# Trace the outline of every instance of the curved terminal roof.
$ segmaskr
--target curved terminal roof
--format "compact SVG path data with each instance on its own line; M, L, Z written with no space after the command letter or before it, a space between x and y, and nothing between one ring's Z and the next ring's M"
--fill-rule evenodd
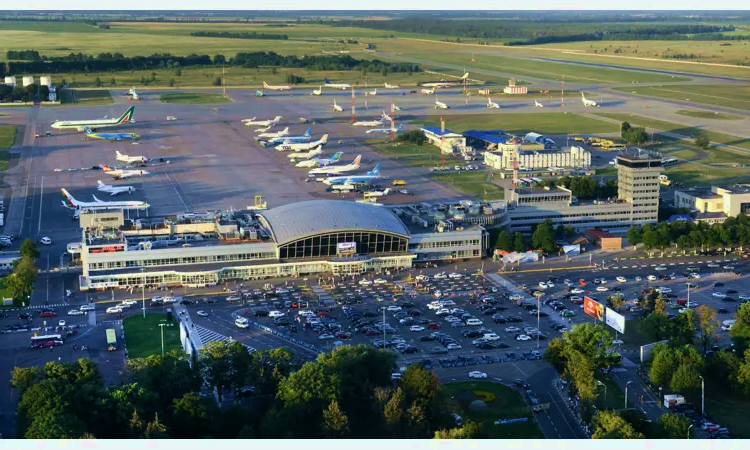
M259 214L278 245L282 245L302 238L331 232L359 230L372 230L410 237L409 231L401 221L389 208L348 201L322 200L311 200L282 206L265 211Z

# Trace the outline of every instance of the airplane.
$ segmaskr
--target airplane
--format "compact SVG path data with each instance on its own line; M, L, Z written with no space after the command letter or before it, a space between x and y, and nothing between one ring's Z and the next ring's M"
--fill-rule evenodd
M367 193L370 197L376 197L387 196L391 190L390 188L386 188L385 190L381 191L371 191Z
M333 111L334 110L336 112L343 112L343 108L336 103L336 99L334 99Z
M279 121L284 117L280 116L276 116L274 119L260 120L256 120L256 116L250 119L245 119L241 121L246 125L244 126L271 126L279 123Z
M346 183L344 184L338 184L329 186L326 190L329 192L339 191L343 191L347 192L351 191L355 191L357 190L357 186L353 184Z
M133 209L140 210L144 210L150 207L148 203L141 201L117 201L105 202L93 196L95 202L82 202L77 200L65 189L61 187L61 191L66 200L61 201L66 208L74 209L78 211L82 209L91 210Z
M465 73L459 80L455 81L447 81L443 80L435 82L430 82L420 83L420 85L425 87L442 88L447 88L457 86L463 84L464 81L468 79L469 74Z
M264 81L262 86L266 89L278 91L290 90L293 89L289 86L273 86L269 85Z
M130 106L118 119L108 119L106 118L90 120L68 121L56 121L50 125L51 127L57 129L75 129L80 132L85 131L85 128L88 127L95 132L98 128L117 126L127 122L133 122L134 106Z
M108 185L104 184L101 180L97 180L97 189L98 191L110 193L111 197L117 195L121 193L126 193L131 194L137 189L132 186L118 186Z
M267 145L276 144L284 144L297 143L306 141L310 140L312 136L310 128L301 136L290 136L286 135L273 138L265 140Z
M382 133L399 132L403 128L403 124L399 124L398 126L392 129L390 128L372 129L366 130L366 134L377 133Z
M298 162L295 167L305 168L322 167L326 166L332 163L338 162L343 154L343 152L337 152L330 158L315 158L303 161Z
M500 109L501 107L500 105L494 102L492 102L490 97L488 97L488 101L487 108L494 109Z
M113 141L121 141L124 139L132 139L134 140L139 139L139 135L135 133L96 133L92 131L90 127L86 126L85 128L86 137L92 139L103 139Z
M265 127L254 130L254 132L259 133L263 133L268 131L274 126L272 125Z
M599 106L595 101L586 99L583 92L581 93L582 97L582 101L585 107L590 107L588 106L597 107Z
M102 165L102 168L105 174L110 175L115 179L122 179L129 178L135 176L148 175L150 172L143 170L134 170L118 169L114 169L106 165Z
M424 88L420 91L424 94L429 95L435 94L435 88L431 89Z
M291 153L287 155L289 159L293 162L298 159L305 160L310 159L313 157L322 153L322 145L318 145L317 147L313 148L308 151L296 152Z
M376 96L377 94L377 89L372 90L374 91L365 91L365 96Z
M399 86L397 85L390 85L387 82L383 84L386 89L399 89Z
M535 103L534 106L537 107L543 108L545 106L536 100L533 102Z
M325 134L318 140L314 142L283 143L274 147L278 151L305 151L310 150L316 147L326 145L328 138L328 134Z
M289 128L287 127L283 129L283 130L275 132L266 132L262 133L257 136L256 135L256 139L267 139L280 137L289 135Z
M131 97L132 100L140 100L140 98L135 89L135 86L128 91L127 95Z
M351 85L347 84L339 84L331 83L329 79L325 77L325 86L327 87L344 90L352 88L351 87Z
M442 102L438 101L437 97L436 95L435 105L435 109L450 109L450 107L446 104Z
M383 120L390 122L393 122L393 118L391 118L387 113L386 115L385 111L382 111L382 116Z
M357 127L361 126L368 127L375 126L379 126L384 124L384 119L381 115L381 118L377 120L369 121L359 121L352 123L352 126Z
M255 97L265 97L265 95L263 91L256 90Z
M344 184L350 184L354 185L369 184L373 180L381 178L380 167L380 162L370 171L368 171L365 175L353 176L352 175L346 176L336 176L327 178L322 182L327 185L332 186Z
M311 94L311 95L318 96L322 95L322 86L320 86L317 90L313 90Z
M336 174L348 172L360 169L361 155L358 155L352 163L347 165L334 166L330 166L315 168L309 171L309 175L315 175L320 174L324 175L329 174Z
M401 111L402 109L402 108L394 104L393 107L395 111Z
M116 160L130 164L147 163L149 160L149 158L142 156L130 156L121 154L119 151L116 151Z

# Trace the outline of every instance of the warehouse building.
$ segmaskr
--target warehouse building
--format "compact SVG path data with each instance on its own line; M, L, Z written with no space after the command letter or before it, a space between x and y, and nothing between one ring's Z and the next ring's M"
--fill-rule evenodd
M453 132L447 129L443 130L439 127L429 126L425 126L420 129L429 143L436 146L441 149L441 152L451 154L464 151L467 147L466 138L461 134Z

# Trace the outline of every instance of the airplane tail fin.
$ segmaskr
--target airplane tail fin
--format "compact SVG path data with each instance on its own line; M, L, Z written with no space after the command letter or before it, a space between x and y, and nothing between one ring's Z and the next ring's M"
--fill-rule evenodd
M358 155L354 161L353 164L356 168L359 168L360 166L361 159L361 155Z
M109 166L105 164L101 166L102 170L106 173L110 171L112 171L111 167L109 167Z
M461 78L461 80L465 80L468 79L469 73L465 73Z
M325 78L325 83L326 85L330 85L331 83L329 79L327 78Z
M337 152L331 157L331 161L334 162L338 162L343 154L343 152Z
M78 202L75 199L66 189L62 188L61 187L61 191L67 202L66 202L69 207L75 208L78 206Z
M308 137L312 136L311 135L311 128L308 128L306 132L305 132L303 136Z
M97 180L97 187L101 189L102 188L106 186L101 180Z
M124 156L118 151L116 151L116 155L118 158Z
M367 175L372 176L379 176L380 174L380 168L381 164L379 162L372 170L367 173Z
M383 192L383 195L387 195L389 194L391 190L390 188L386 188Z
M320 140L321 145L322 144L327 143L328 138L328 134L324 134Z
M84 129L86 134L89 135L93 133L90 127L88 126L87 125Z
M117 122L117 124L121 124L128 121L132 121L133 120L134 110L134 105L129 108L120 117Z
M282 130L282 132L284 135L288 135L289 131L289 128L287 127L286 126L284 130Z
M263 86L264 88L268 88L268 84L264 81L263 82Z

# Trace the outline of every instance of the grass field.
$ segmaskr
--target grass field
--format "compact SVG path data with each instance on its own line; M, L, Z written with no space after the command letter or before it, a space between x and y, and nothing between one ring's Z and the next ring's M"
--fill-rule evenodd
M721 426L729 428L733 439L746 439L750 438L750 430L746 429L747 425L747 415L750 410L750 401L734 393L725 391L719 387L715 387L708 385L706 389L705 403L707 412L713 423L721 424ZM698 403L696 406L701 407Z
M426 143L420 146L413 144L399 143L391 144L390 141L378 140L371 140L364 143L371 145L380 153L389 158L405 165L427 167L433 167L441 163L441 157L439 149L435 146L427 144Z
M699 186L707 186L719 183L731 183L750 182L750 171L745 168L738 168L712 167L690 162L669 167L664 170L672 182L680 182L684 184L688 187Z
M465 382L449 383L442 386L445 393L452 401L452 408L464 421L469 420L478 423L490 439L544 439L543 435L536 423L532 412L519 392L512 388L498 383L488 382L473 382ZM495 421L502 419L513 419L527 417L530 422L500 425L495 425ZM476 400L482 400L486 405L485 409L472 409L469 404Z
M219 104L232 103L231 99L224 97L220 94L204 93L168 93L160 95L160 101L164 103L179 104Z
M546 134L595 134L620 132L619 125L571 113L543 113L509 114L478 114L455 116L449 116L446 121L446 129L456 132L461 132L472 129L500 129L510 133L525 133L531 131ZM426 121L417 121L413 123L428 125L439 126L439 116L430 116Z
M136 315L128 317L123 322L125 338L125 342L129 358L142 358L157 354L161 354L161 331L159 325L162 321L166 321L166 314L158 313L147 313L145 319L140 315ZM179 337L179 326L174 318L171 326L164 326L164 346L165 354L171 350L181 348Z
M109 105L115 103L109 90L66 89L60 89L59 94L60 104L74 104L84 106Z
M624 92L632 93L643 96L654 97L683 101L687 101L714 106L723 107L728 107L745 110L750 110L750 84L744 85L731 84L733 85L680 85L637 87L618 87L612 89Z
M0 149L6 149L11 147L14 143L15 138L17 131L17 127L14 125L8 125L0 124Z
M500 186L494 184L487 180L487 173L483 171L473 171L469 172L463 171L461 172L433 173L431 177L437 181L442 182L451 186L461 192L472 196L480 200L500 200L504 198L504 189Z
M709 111L693 110L677 110L676 113L677 114L689 117L706 119L717 120L740 120L744 118L741 116L733 115L722 113Z

